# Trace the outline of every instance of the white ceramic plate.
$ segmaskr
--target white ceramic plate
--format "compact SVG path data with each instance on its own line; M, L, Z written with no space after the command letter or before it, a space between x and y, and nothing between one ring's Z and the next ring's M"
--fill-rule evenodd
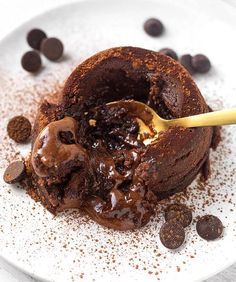
M6 126L8 119L17 114L24 114L33 120L38 100L58 87L69 74L73 67L92 54L107 47L126 45L138 46L158 50L163 47L172 47L180 54L188 52L195 54L201 52L209 56L214 66L209 74L195 77L197 83L211 106L218 108L236 106L235 54L236 42L233 38L236 27L236 9L219 0L214 0L214 7L211 0L197 1L160 1L83 1L82 2L58 8L33 19L16 30L0 43L0 105L1 117L0 140L1 160L0 158L1 175L9 161L16 157L19 150L26 155L27 146L18 146L7 137ZM235 128L231 126L223 129L223 140L218 150L211 154L212 166L212 176L203 188L196 180L188 189L187 203L195 207L194 216L209 213L219 216L225 225L225 232L222 239L212 242L207 242L197 237L194 223L187 230L187 237L185 246L176 252L167 251L159 242L158 233L163 219L160 213L144 228L134 232L117 232L103 228L84 217L79 217L76 211L54 217L39 204L35 202L20 189L4 184L1 176L0 201L0 255L12 264L38 278L51 281L106 281L126 279L130 281L194 281L201 280L223 269L236 261L236 214L235 210L236 196L234 192L236 184L236 161L235 157L236 147L236 137ZM65 45L65 58L59 63L51 63L43 59L44 69L37 77L26 73L20 68L20 57L28 48L25 39L26 32L33 27L41 27L51 36L57 36L62 39ZM144 20L154 15L162 20L166 28L166 33L162 37L152 38L145 34L142 27ZM173 198L173 201L184 200L184 194ZM215 198L209 197L214 192ZM207 199L208 205L203 204Z

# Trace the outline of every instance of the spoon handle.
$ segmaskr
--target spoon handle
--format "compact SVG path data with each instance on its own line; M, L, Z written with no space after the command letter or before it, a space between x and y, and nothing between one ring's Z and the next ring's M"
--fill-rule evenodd
M233 109L230 109L218 111L192 116L177 119L169 120L167 121L168 125L168 126L172 126L193 127L197 127L214 126L236 124L236 108L231 108Z

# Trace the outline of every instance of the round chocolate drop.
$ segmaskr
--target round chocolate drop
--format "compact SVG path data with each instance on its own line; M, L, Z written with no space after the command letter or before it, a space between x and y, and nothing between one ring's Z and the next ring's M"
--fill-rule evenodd
M173 205L169 205L165 211L165 220L167 221L171 220L175 220L182 224L183 227L187 227L191 223L192 219L192 212L186 205L180 204L171 204Z
M149 34L151 36L155 37L159 36L163 33L164 29L164 27L161 21L155 18L151 18L147 20L146 21L144 24L144 29L148 35Z
M63 54L63 50L64 48L62 43L59 39L55 38L48 38L43 40L40 48L42 53L50 60L53 61L55 61L61 58Z
M211 66L210 60L204 55L202 54L198 54L192 57L192 65L196 72L202 73L206 73L210 70Z
M196 225L196 229L199 236L206 240L214 240L220 237L223 231L223 225L220 219L217 217L213 215L204 215L206 216L202 216L198 221Z
M28 51L23 55L21 60L21 64L23 68L24 69L29 72L34 73L38 71L41 67L42 62L41 61L40 55L35 51Z
M34 48L32 49L40 50L40 47L42 40L46 38L47 37L45 32L40 29L35 28L35 29L30 30L27 35L27 41L30 47Z
M31 127L32 127L30 122L26 117L22 116L14 116L8 123L7 128L7 132L10 138L14 140L15 142L20 143L25 143L29 138L31 134Z
M159 52L170 57L175 60L178 60L178 56L176 52L172 49L168 48L163 48L159 50Z
M171 249L176 249L180 247L184 242L185 238L185 233L184 228L178 221L174 220L170 220L170 221L165 222L162 226L159 233L160 239L162 243L166 248Z
M16 161L9 164L9 165L5 171L3 177L4 181L9 184L17 183L18 182L23 179L23 178L25 175L25 165L23 161Z

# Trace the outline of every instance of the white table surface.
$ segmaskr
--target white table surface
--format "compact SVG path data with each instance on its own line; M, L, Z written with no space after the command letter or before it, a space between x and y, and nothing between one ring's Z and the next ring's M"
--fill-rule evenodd
M2 38L21 24L38 14L39 14L54 7L76 1L66 0L0 0L0 39ZM0 258L0 282L40 282L27 275L16 269L6 262ZM232 282L236 281L236 264L229 268L224 271L203 282ZM236 0L222 0L235 7L236 10ZM198 0L203 2L204 7L204 0ZM212 0L212 1L214 5L214 0Z

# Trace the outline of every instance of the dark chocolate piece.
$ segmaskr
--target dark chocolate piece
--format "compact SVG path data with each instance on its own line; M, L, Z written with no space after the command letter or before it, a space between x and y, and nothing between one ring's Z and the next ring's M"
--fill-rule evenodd
M184 242L185 238L185 233L184 228L180 223L175 220L171 220L166 222L161 226L160 233L159 232L161 242L166 248L171 249L176 249L180 247Z
M17 183L18 182L24 178L26 170L25 165L23 161L16 161L9 164L9 165L5 171L3 177L4 181L9 184Z
M196 72L202 73L206 73L210 70L211 66L210 60L204 55L202 54L198 54L192 57L192 64L193 68L197 71Z
M45 33L45 32L40 29L33 29L29 31L27 35L27 41L30 47L34 48L32 49L40 50L40 46L43 39L45 39L47 37Z
M151 18L147 20L146 21L144 24L144 29L148 35L149 34L151 36L155 37L159 36L163 33L164 29L164 27L161 21L155 18Z
M168 48L163 48L159 50L159 52L170 57L175 60L178 60L178 56L176 52L172 49Z
M18 143L22 143L26 142L29 138L31 134L31 124L29 120L23 116L18 116L14 117L8 122L7 129L8 134L11 139Z
M165 220L167 221L171 220L175 220L182 224L183 227L187 227L191 223L192 219L192 212L186 205L180 204L171 204L173 205L169 205L165 211Z
M36 51L28 51L23 55L21 60L21 64L23 68L24 69L29 72L35 73L36 72L41 68L41 64L42 64L40 56Z
M214 240L220 237L223 231L223 225L220 219L217 217L213 215L204 215L206 216L202 216L198 221L196 225L196 229L199 236L206 240Z
M49 60L54 61L55 61L61 58L62 57L63 51L64 48L62 43L59 39L55 38L51 37L53 38L48 38L43 40L40 48L42 52Z

